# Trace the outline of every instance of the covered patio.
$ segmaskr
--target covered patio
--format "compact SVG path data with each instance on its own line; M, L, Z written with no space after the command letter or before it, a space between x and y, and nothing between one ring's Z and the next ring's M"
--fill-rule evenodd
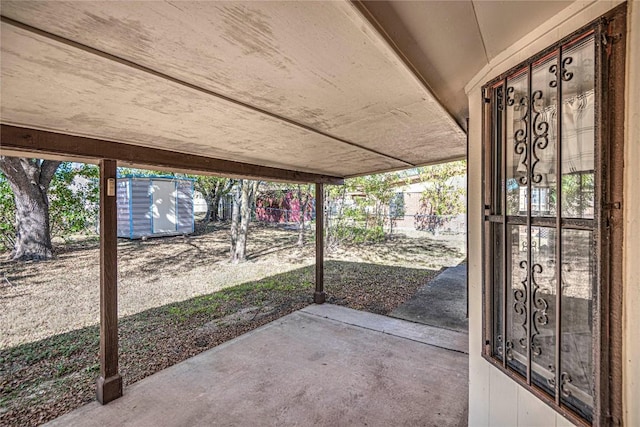
M636 0L382 2L346 0L330 2L113 2L3 1L1 13L1 155L82 161L101 164L101 265L100 292L101 345L97 399L104 407L94 403L57 421L58 425L136 425L287 424L482 425L639 425L638 309L638 177L639 148L639 6ZM468 157L469 338L432 328L318 305L296 313L149 378L124 391L118 365L117 267L115 182L117 166L149 167L161 170L315 184L318 206L323 206L324 185L343 183L346 178L444 162ZM508 141L493 118L504 103L532 114L536 107L531 76L520 105L484 86L525 66L530 70L556 48L558 64L540 69L546 77L572 78L565 68L573 59L561 60L564 47L587 28L595 60L584 62L584 76L612 85L594 87L607 114L593 116L596 147L615 147L617 158L594 157L616 173L610 181L595 181L594 217L587 224L599 233L612 225L616 233L611 258L601 257L595 262L606 272L594 312L593 352L597 385L591 389L593 421L568 408L559 370L552 369L544 390L532 382L532 332L525 327L528 370L524 376L497 365L486 333L493 328L487 287L493 273L486 262L490 243L483 221L509 222L491 214L500 198L489 199L487 189L506 184L506 160L491 166L492 153ZM320 305L325 299L323 278L324 240L323 209L317 209L315 300ZM531 138L536 127L525 120L529 159L536 154ZM543 85L557 102L562 83ZM535 321L531 305L535 291L529 299L528 323ZM531 236L532 214L528 208L526 227ZM555 228L564 228L562 215L556 215ZM532 191L523 196L531 208ZM537 160L524 171L532 175ZM557 344L554 359L562 360ZM469 416L464 415L468 394ZM560 321L555 336L561 339Z

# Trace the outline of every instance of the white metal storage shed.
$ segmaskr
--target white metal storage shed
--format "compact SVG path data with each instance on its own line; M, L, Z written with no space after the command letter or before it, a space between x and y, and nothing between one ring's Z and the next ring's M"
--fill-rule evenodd
M156 176L129 176L118 178L117 189L117 202L118 220L117 229L118 237L134 239L151 236L161 236L192 233L194 229L194 215L193 200L194 188L193 179Z

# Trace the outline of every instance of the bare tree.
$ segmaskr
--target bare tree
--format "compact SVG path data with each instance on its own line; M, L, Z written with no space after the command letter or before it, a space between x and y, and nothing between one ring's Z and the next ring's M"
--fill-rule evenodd
M13 192L16 209L16 236L14 248L10 256L14 260L43 260L53 257L50 231L48 189L56 171L62 162L58 161L43 160L0 156L0 169L6 177Z
M232 190L232 210L231 219L232 219L230 232L231 236L231 241L230 254L232 261L234 260L238 236L238 232L240 219L240 209L242 189L243 184L244 180L237 181L235 186Z
M195 186L196 190L201 192L207 203L208 208L206 217L204 221L205 223L218 220L218 208L220 200L230 192L236 180L232 179L212 176L196 176Z
M234 192L234 200L232 216L231 237L231 262L235 264L246 260L246 247L249 224L251 220L251 215L252 207L261 181L239 180L236 188Z

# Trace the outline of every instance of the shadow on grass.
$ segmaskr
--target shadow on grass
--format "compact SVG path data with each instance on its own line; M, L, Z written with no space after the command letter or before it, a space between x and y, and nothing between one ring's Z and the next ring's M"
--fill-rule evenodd
M310 304L314 287L314 266L312 265L201 296L155 308L119 319L120 355L120 371L127 385ZM0 351L0 424L38 425L93 400L95 393L95 380L99 374L99 326L95 325ZM336 261L326 261L325 276L328 301L353 308L383 314L388 313L414 294L417 288L432 278L437 271Z
M176 277L200 267L209 268L216 263L226 263L229 259L229 230L227 222L209 226L198 233L188 236L161 237L144 240L133 240L119 239L118 250L119 274L131 278L139 277L144 280L162 280L169 276ZM350 261L362 261L380 264L418 266L433 268L442 264L442 260L450 264L466 255L452 242L441 241L425 235L420 237L408 237L402 234L397 234L381 243L350 246L346 244L333 248L327 248L327 257L340 258ZM70 243L56 250L57 259L41 263L0 262L0 269L4 271L7 278L14 286L29 281L46 286L48 278L46 273L75 268L79 265L95 266L98 259L98 245L93 239L77 243ZM313 246L308 244L302 252L297 251L297 232L283 225L252 224L247 250L248 261L254 261L285 258L291 261L313 255ZM307 234L307 241L311 242L315 236L311 229Z
M162 272L168 274L178 275L197 267L208 267L214 263L227 262L229 258L230 233L225 223L212 231L208 230L197 235L156 238L143 241L139 240L127 242L121 240L118 247L119 252L118 256L123 273L130 274L141 274L147 277L152 276L159 280L162 276L158 274L168 263L172 264L171 273ZM262 257L294 248L298 235L281 227L265 226L259 224L251 225L250 232L250 238L247 245L247 256L248 260L254 261Z
M460 242L456 243L456 237L449 240L439 240L427 235L419 237L409 237L402 234L398 234L382 242L354 246L344 245L336 247L338 252L346 252L346 257L350 254L357 254L366 261L378 264L401 265L407 265L429 267L442 264L443 260L450 265L455 265L461 259L465 259L464 246Z

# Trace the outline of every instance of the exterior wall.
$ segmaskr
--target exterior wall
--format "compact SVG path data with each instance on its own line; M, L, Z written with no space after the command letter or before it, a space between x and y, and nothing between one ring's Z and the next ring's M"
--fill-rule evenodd
M403 194L404 208L404 216L396 220L393 228L408 230L426 230L429 224L427 220L420 221L420 216L426 216L423 207L422 199L424 190L433 184L429 182L416 182L403 187L398 187L396 191ZM436 231L456 233L462 234L466 232L466 213L449 216L437 225ZM466 194L466 175L452 178L450 184L456 189L464 189ZM461 195L461 201L464 201L464 195Z
M420 200L422 195L421 192L403 192L404 204L404 216L396 221L395 226L396 228L411 229L415 229L415 220L414 215L418 213L422 204Z
M482 338L482 244L481 240L482 220L481 140L482 122L481 85L595 19L620 3L619 1L578 1L505 51L480 72L466 87L470 109L469 148L468 166L470 187L468 191L469 213L469 277L470 355L469 426L565 426L571 424L548 406L481 358ZM623 348L624 405L625 413L624 426L640 426L640 367L640 337L638 325L640 321L640 262L640 246L636 237L640 235L640 168L636 167L640 162L640 76L640 0L629 2L626 111L624 211L625 217L624 301L623 330L624 337Z
M129 201L132 199L129 197L130 189L130 179L117 179L117 237L127 236L128 237L130 233L130 225L129 221L130 217L130 208Z
M176 214L177 220L176 229L178 233L193 233L195 225L194 222L194 183L190 180L179 180L176 184L176 191L177 195L176 206Z
M626 132L625 151L624 201L625 233L623 277L625 288L623 306L623 358L623 376L625 380L623 391L626 411L625 426L640 426L640 364L640 262L640 245L637 240L640 235L640 176L640 98L640 1L635 0L629 4L628 18L626 97L626 119L625 128Z
M148 179L130 179L130 188L128 205L129 209L128 214L131 216L127 219L130 223L129 238L137 238L150 235L152 231L152 220L150 207L151 203L149 195L149 186L150 184ZM125 235L119 237L128 237Z

